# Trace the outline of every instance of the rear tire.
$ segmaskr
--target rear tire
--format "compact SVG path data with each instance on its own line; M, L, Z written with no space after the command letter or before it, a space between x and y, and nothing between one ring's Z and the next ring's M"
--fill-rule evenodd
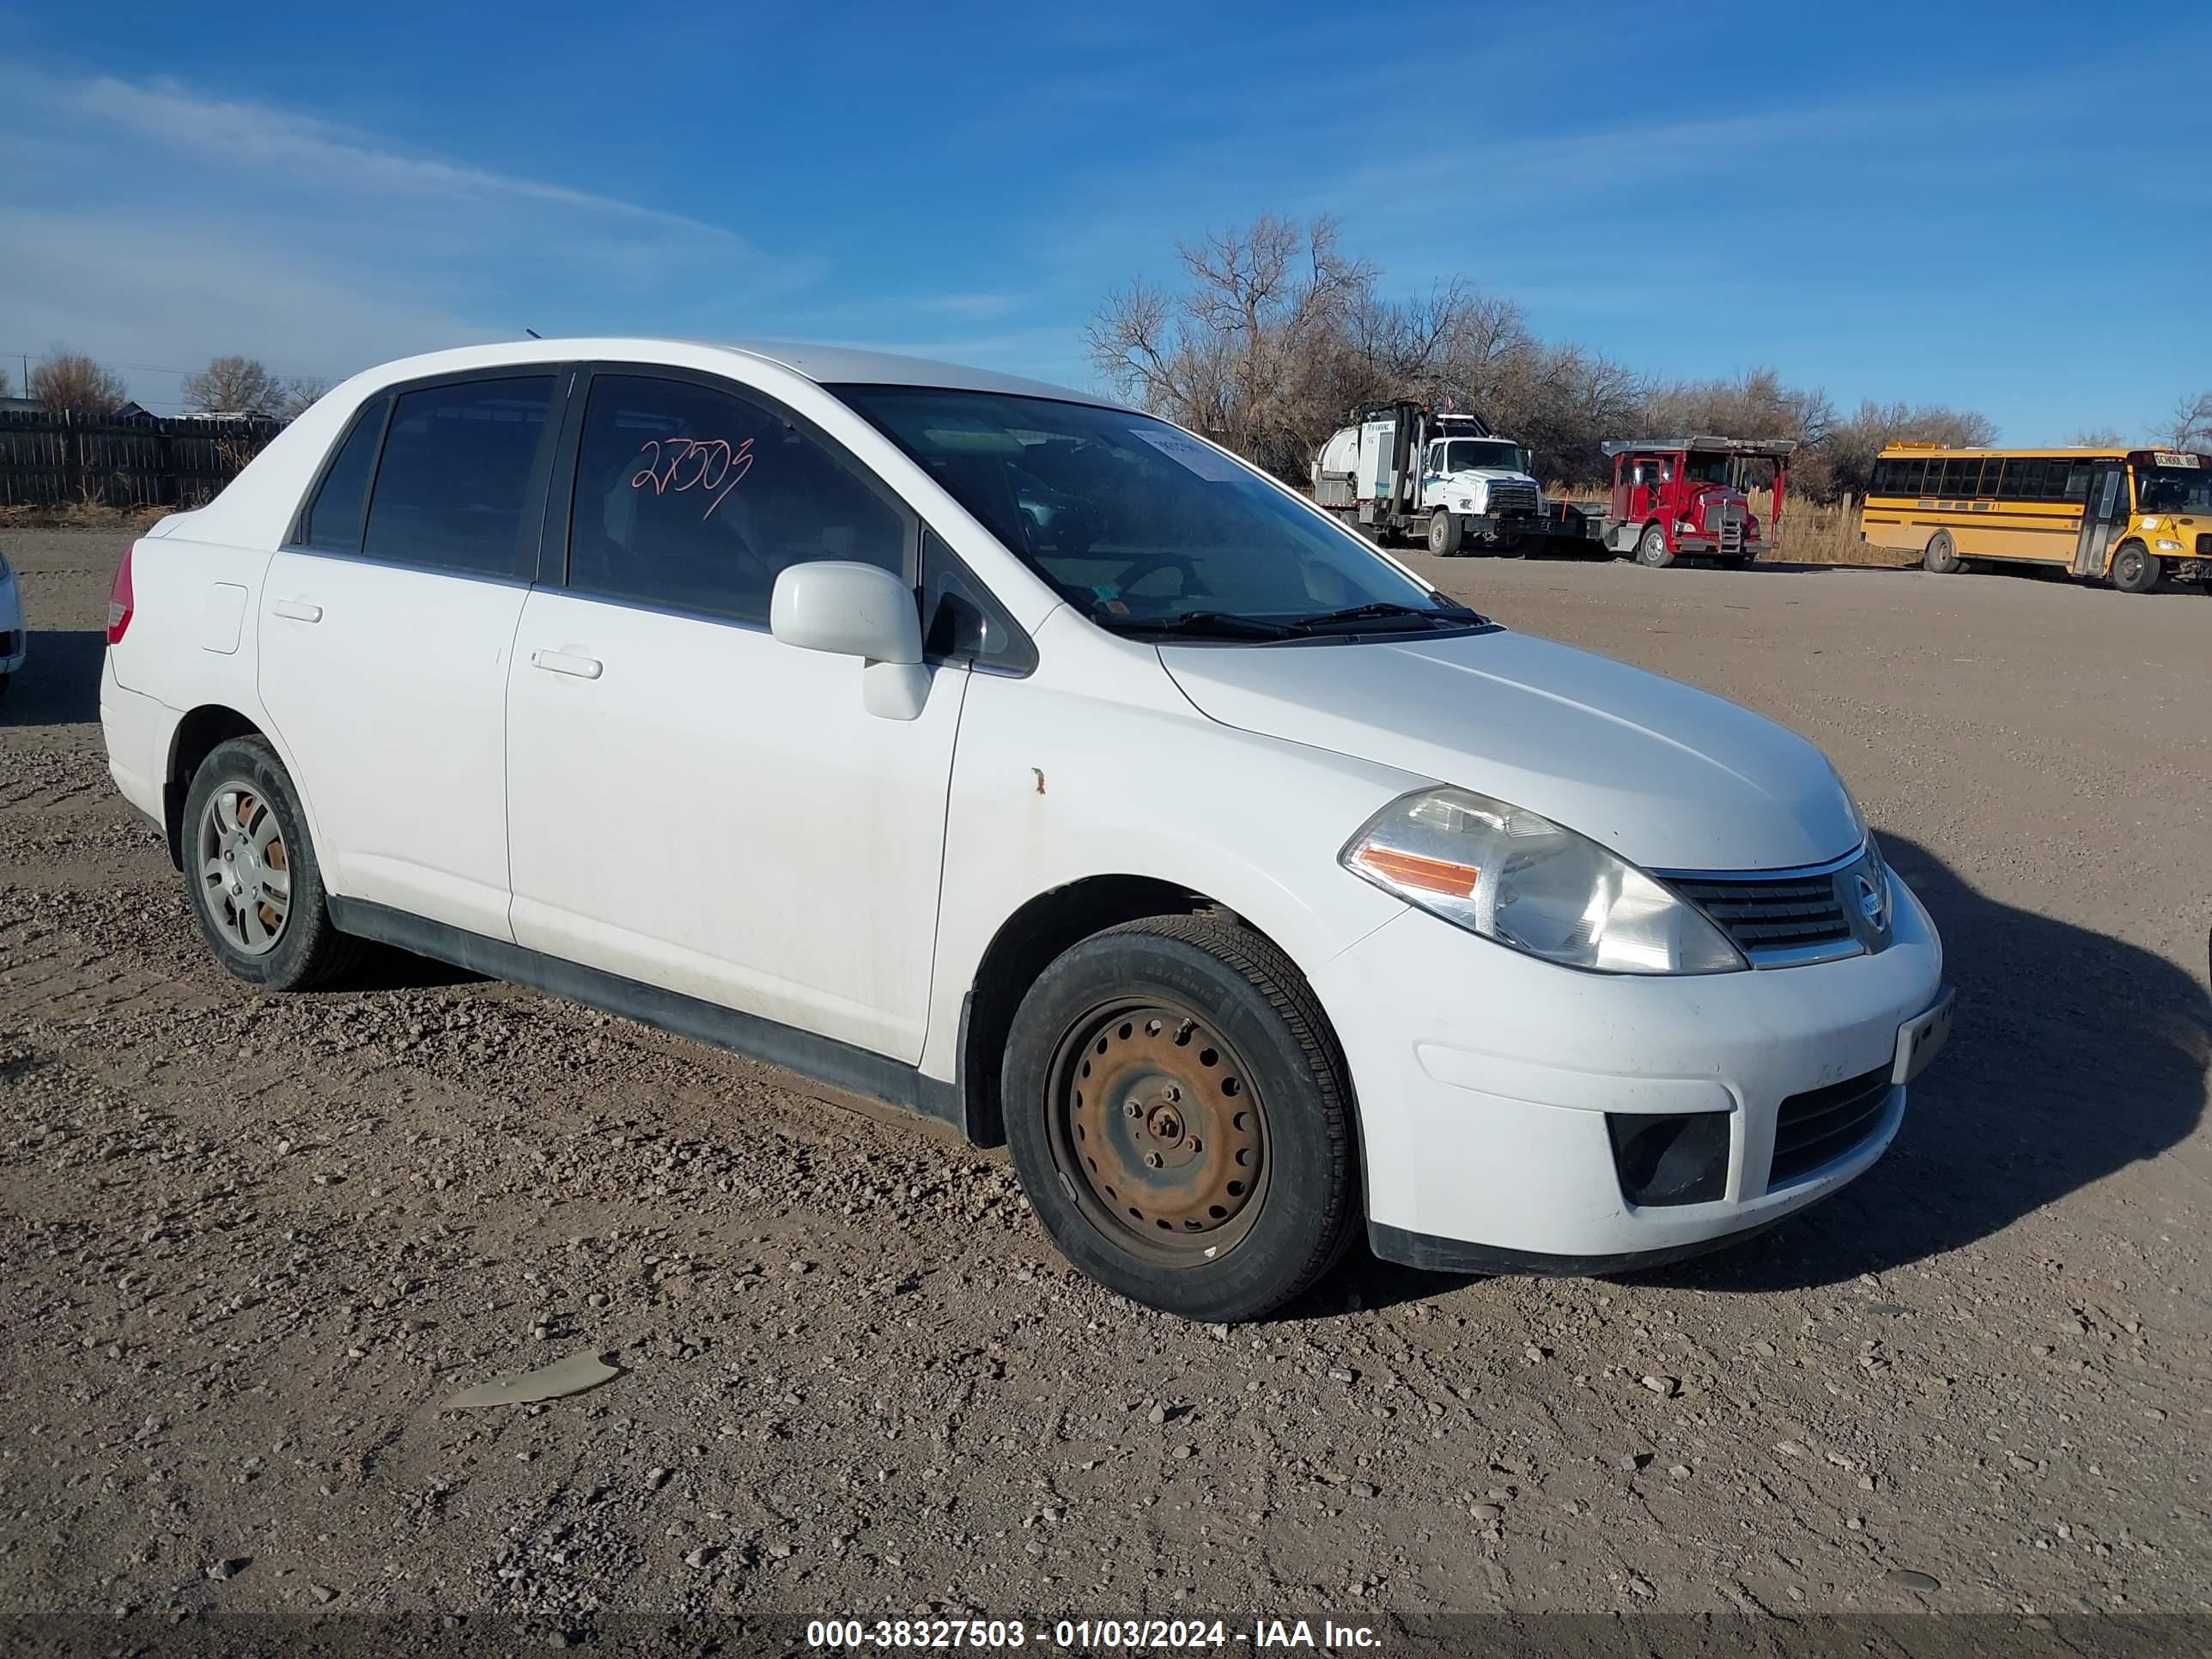
M1463 529L1455 515L1442 510L1430 514L1426 532L1428 550L1436 557L1455 556L1461 550L1463 538Z
M211 750L191 777L183 812L181 848L187 897L211 950L227 973L271 992L299 990L329 982L353 969L368 946L337 930L329 916L326 894L295 790L271 746L258 736L229 739Z
M2110 578L2113 586L2122 592L2133 594L2146 592L2156 586L2160 574L2160 561L2142 543L2131 540L2122 544L2114 553L2110 568Z
M1645 528L1638 544L1635 555L1637 562L1649 568L1663 568L1673 565L1675 556L1667 545L1664 532L1662 526L1655 523Z
M1938 532L1929 540L1923 556L1923 568L1933 574L1957 574L1963 567L1963 562L1957 554L1954 541L1948 532Z
M1342 1054L1309 987L1281 951L1238 923L1215 915L1149 918L1103 931L1072 947L1041 975L1018 1009L1001 1072L1008 1148L1032 1206L1060 1252L1085 1274L1131 1300L1189 1319L1218 1322L1259 1319L1300 1294L1336 1264L1352 1237L1358 1194L1350 1088Z

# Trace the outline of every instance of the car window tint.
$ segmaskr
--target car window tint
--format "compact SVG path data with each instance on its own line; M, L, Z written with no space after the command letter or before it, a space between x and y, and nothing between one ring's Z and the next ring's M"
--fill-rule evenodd
M299 528L300 544L323 550L353 553L360 551L367 495L384 420L386 399L381 396L373 398L358 413L322 480Z
M905 574L910 520L822 441L772 408L738 395L687 381L604 374L592 379L582 430L571 514L568 585L575 590L745 622L766 622L776 576L789 565L819 560L854 560Z
M1034 669L1037 659L1033 644L1005 612L994 596L934 532L924 530L922 540L921 611L927 655L948 659L964 659L1024 674Z
M526 525L537 520L531 495L556 377L548 375L469 381L404 393L397 399L372 491L363 550L371 557L462 573L512 576L529 574L522 543Z

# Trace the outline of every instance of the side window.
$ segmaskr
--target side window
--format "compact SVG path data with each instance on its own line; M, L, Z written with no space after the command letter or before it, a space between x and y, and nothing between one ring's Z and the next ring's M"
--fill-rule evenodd
M1025 674L1036 668L1037 659L1032 641L1010 619L981 581L931 530L923 532L921 598L925 653L930 657L974 661L979 665Z
M371 495L362 550L370 557L459 573L514 577L532 574L532 560L524 538L538 523L540 458L557 377L550 375L472 380L404 393L396 399Z
M1897 495L1917 497L1924 492L1924 476L1928 463L1923 459L1914 458L1893 461L1892 489Z
M361 550L368 492L383 429L387 398L379 394L361 409L299 523L296 539L300 545L331 552L358 553Z
M2087 461L2073 461L2067 467L2063 492L2064 500L2079 502L2087 502L2092 467Z
M821 441L769 406L738 394L686 381L618 374L593 377L583 423L571 513L568 582L576 591L750 623L766 623L775 578L787 566L817 560L857 560L906 574L912 520Z
M2002 479L2006 464L2002 459L1990 458L1984 461L1978 494L1985 498L1996 498L2003 493Z
M1883 459L1877 460L1871 471L1868 491L1869 495L1885 495L1892 493L1901 463Z

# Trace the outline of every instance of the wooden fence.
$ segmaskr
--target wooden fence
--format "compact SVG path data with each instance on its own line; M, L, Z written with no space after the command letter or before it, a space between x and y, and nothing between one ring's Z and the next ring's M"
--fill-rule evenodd
M255 418L222 421L61 414L43 410L0 410L0 506L55 508L97 506L126 509L162 507L185 509L205 504L281 429L281 422Z

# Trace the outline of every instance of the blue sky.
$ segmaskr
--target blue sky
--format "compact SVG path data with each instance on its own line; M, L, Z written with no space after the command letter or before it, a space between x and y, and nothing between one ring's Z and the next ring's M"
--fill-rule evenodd
M1942 401L1988 411L2014 442L2053 441L2089 426L2143 432L2180 396L2212 386L2211 7L2149 8L2112 22L2075 4L1817 7L1524 5L706 6L572 4L25 8L0 0L0 353L15 356L64 341L116 362L148 403L173 403L179 370L240 350L283 373L337 376L390 356L468 340L599 331L865 342L1091 385L1079 328L1103 293L1136 274L1171 277L1176 240L1260 212L1333 213L1396 290L1456 273L1523 305L1533 326L1659 374L1710 377L1765 363L1851 407L1863 397Z

